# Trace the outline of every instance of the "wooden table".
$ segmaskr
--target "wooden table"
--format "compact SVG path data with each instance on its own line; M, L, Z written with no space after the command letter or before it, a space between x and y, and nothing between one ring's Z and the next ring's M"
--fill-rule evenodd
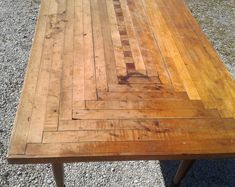
M63 186L63 162L78 162L118 160L184 159L172 185L179 185L182 178L191 165L194 159L228 157L235 156L235 83L182 0L42 0L40 12L30 58L15 122L12 134L8 157L9 163L52 163L55 177L58 186Z

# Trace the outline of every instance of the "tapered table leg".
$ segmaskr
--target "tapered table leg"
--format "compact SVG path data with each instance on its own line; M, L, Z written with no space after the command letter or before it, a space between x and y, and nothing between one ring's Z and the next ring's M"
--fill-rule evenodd
M192 166L195 161L196 160L185 160L181 161L181 162L177 170L176 174L171 182L170 187L179 187L181 182L189 170Z
M63 163L52 163L52 168L54 177L56 184L57 187L64 187L64 170Z

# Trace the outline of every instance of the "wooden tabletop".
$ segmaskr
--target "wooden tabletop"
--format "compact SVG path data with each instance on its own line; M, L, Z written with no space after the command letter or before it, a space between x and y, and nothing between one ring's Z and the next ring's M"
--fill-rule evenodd
M184 4L182 0L42 0L41 7L28 66L17 114L12 134L8 157L9 163L34 163L58 161L62 162L83 161L157 159L190 159L235 156L235 82L226 69L217 54Z

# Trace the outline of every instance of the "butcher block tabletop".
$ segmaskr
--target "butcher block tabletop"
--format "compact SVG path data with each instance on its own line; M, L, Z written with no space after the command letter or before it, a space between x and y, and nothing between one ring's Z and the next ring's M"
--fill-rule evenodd
M235 156L235 82L226 69L219 57L182 0L42 0L34 38L18 110L13 128L7 160L11 163L41 163L50 162L54 160L64 162L119 160L162 159L193 159L227 157Z

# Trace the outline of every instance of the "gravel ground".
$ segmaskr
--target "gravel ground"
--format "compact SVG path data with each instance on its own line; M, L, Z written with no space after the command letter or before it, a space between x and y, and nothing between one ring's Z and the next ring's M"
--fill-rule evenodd
M13 121L18 103L28 56L30 48L39 6L38 0L0 0L0 156L0 186L54 186L51 170L49 165L8 165L6 161L6 153ZM169 181L173 175L177 167L178 161L141 161L137 162L120 162L65 164L66 186L165 186ZM235 26L235 7L232 0L186 0L187 4L199 22L202 28L213 44L231 73L235 76L235 34L234 30ZM215 186L220 187L231 186L235 186L235 160L228 159L222 160L204 160L196 162L192 169L184 181L182 186Z

